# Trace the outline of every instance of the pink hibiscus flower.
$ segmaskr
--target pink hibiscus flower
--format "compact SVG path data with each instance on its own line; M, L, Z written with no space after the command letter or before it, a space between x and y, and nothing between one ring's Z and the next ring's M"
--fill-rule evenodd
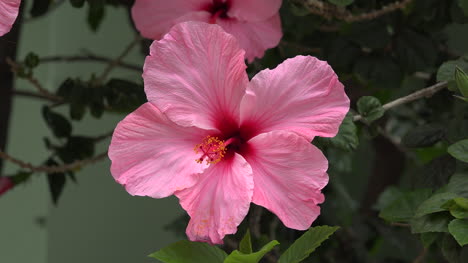
M132 16L136 26L143 36L151 39L158 40L176 24L185 21L200 21L219 24L225 31L235 36L238 40L240 45L246 52L245 56L249 61L253 61L255 57L262 57L266 49L277 46L282 36L281 23L278 11L281 5L282 0L136 0L132 10Z
M7 192L8 191L12 188L14 187L14 185L11 179L12 178L6 177L0 177L0 196Z
M20 3L22 1L18 0L1 0L0 3L0 36L2 36L9 32L15 20L18 15Z
M234 233L248 211L251 202L264 207L276 214L287 227L302 230L308 229L320 212L319 204L325 200L320 190L328 183L327 161L321 151L310 143L314 136L335 137L341 122L349 108L349 101L336 75L327 63L310 56L300 56L287 60L272 70L263 70L249 82L244 61L244 53L233 36L224 32L219 26L196 22L185 22L175 26L162 40L153 42L145 62L143 75L148 102L120 122L115 130L109 150L112 176L132 195L160 198L175 194L180 200L181 205L191 217L186 233L191 240L221 243L224 235Z

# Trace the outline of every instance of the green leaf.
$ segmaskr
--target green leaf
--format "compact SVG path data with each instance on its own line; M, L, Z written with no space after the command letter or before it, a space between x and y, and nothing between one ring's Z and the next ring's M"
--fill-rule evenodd
M468 163L468 139L464 139L466 140L459 141L456 143L449 146L447 150L450 155L459 160Z
M120 79L112 79L108 81L105 87L105 94L104 94L106 101L109 106L113 111L122 112L130 112L136 109L144 103L146 102L146 94L145 96L143 85Z
M449 231L461 247L468 244L468 219L456 219L452 221L451 221L448 226Z
M458 0L458 4L462 10L466 17L467 16L468 18L468 0Z
M27 54L24 62L25 66L26 66L30 68L34 68L38 66L39 64L39 59L38 55L32 52L31 52Z
M357 135L357 129L352 119L352 115L348 114L340 126L338 134L334 138L329 138L317 137L316 140L325 145L330 145L330 146L342 149L346 151L351 151L356 149L359 143L359 139Z
M437 232L448 232L447 226L451 219L452 219L450 214L445 212L435 213L426 215L421 217L415 218L410 221L412 234L413 233Z
M247 229L246 233L240 242L239 247L240 252L244 253L245 254L249 254L253 252L252 248L251 237L249 229Z
M278 263L296 263L300 262L308 257L315 249L321 245L321 243L328 239L333 233L339 229L339 227L323 226L320 226L311 228L293 243L281 256L278 261Z
M262 258L265 254L272 250L275 246L279 244L279 242L275 240L274 240L262 247L260 251L254 253L250 253L246 254L241 252L237 250L233 251L224 261L224 263L258 263Z
M28 181L31 176L34 173L30 172L20 171L14 175L10 177L14 185L17 185L22 183Z
M358 111L363 117L366 121L371 122L375 121L383 116L385 111L382 107L381 103L377 98L370 96L363 96L358 100L357 105Z
M392 202L380 212L379 216L384 219L391 222L395 222L408 221L412 219L418 206L424 201L431 196L433 190L427 189L419 189L412 192L401 192L399 197Z
M97 31L103 20L105 13L105 1L103 0L88 0L89 7L88 12L88 19L87 17L88 24L92 30L93 31Z
M468 76L461 68L457 67L456 66L455 72L455 76L454 76L457 87L460 92L464 97L468 99Z
M463 57L457 60L448 61L442 64L439 68L437 74L437 80L438 82L445 81L453 81L456 67L458 67L463 70L463 71L468 72L468 57Z
M82 81L76 80L73 86L72 93L70 99L70 106L69 111L71 119L76 120L81 120L84 116L86 112L86 105L88 102L88 98L87 100L86 96L88 93L90 88L86 88L84 84L84 83L80 82Z
M418 126L410 130L402 139L402 143L406 146L411 148L428 147L433 145L439 141L443 139L446 134L445 129L438 125L430 124Z
M34 0L33 5L30 12L31 16L34 17L41 16L45 14L48 10L50 6L51 2L51 0Z
M452 176L445 190L445 192L452 192L457 194L462 197L468 198L468 174L458 173Z
M442 207L450 211L451 215L458 219L463 219L468 218L468 198L459 197L453 199L446 202Z
M47 173L47 178L51 195L52 200L54 205L57 205L66 183L66 177L64 173L49 173L48 175ZM46 163L47 166L58 166L59 164L55 161L53 159L49 159Z
M421 203L417 209L415 215L415 217L420 217L425 215L443 211L447 211L448 209L443 207L443 206L447 201L452 200L452 199L457 197L457 195L453 193L437 193L432 196L428 199Z
M70 123L66 118L61 115L57 113L52 112L49 107L43 107L42 109L42 113L45 120L47 124L52 131L55 136L60 138L64 137L68 137L71 135L72 127Z
M340 6L346 6L351 4L355 1L353 0L329 0L327 1L335 5Z
M95 152L95 142L94 138L81 136L73 136L68 138L67 142L64 147L59 148L57 152L62 161L66 163L70 163L76 160L81 160L92 157Z
M198 242L193 242L184 240L172 244L148 256L157 259L165 263L223 263L227 255L224 251L219 248L215 246L212 246L206 243Z

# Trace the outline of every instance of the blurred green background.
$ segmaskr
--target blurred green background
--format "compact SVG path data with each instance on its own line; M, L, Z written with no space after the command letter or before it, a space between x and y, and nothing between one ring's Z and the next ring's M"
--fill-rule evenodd
M0 198L0 262L5 263L28 262L43 263L124 262L151 262L147 255L177 239L172 232L164 230L164 226L179 216L182 212L175 198L159 200L130 196L111 176L109 170L110 162L107 160L88 167L77 173L78 185L69 180L57 207L52 204L45 176L35 176L30 182L14 189ZM87 27L83 26L85 18L81 9L74 9L68 3L62 5L56 10L43 17L24 21L22 30L18 57L21 58L31 51L43 56L66 55L75 55L90 52L110 57L117 57L135 36L124 8L117 8L106 14L106 18L98 33L94 33ZM34 164L40 164L46 154L42 140L44 136L52 137L41 116L42 102L35 99L15 97L11 119L7 150L11 154ZM57 87L67 76L89 78L92 72L99 72L104 68L103 64L78 62L71 64L55 63L42 66L34 73L47 88ZM124 116L106 114L100 121L89 117L83 121L74 123L74 133L96 136L111 131ZM139 81L141 77L137 72L114 70L113 75L123 79ZM127 57L126 61L142 66L144 57L136 52ZM16 88L23 90L33 90L29 84L19 79L16 83ZM109 139L100 143L96 153L100 153L108 149ZM5 174L15 173L18 167L6 162Z

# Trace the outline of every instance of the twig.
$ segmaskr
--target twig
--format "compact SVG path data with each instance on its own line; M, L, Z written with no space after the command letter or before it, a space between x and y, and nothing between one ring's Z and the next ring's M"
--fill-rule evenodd
M24 77L24 78L30 82L39 92L43 97L55 102L62 102L63 100L61 97L57 96L50 92L41 85L40 82L32 75L30 74ZM21 66L9 58L6 59L7 64L11 67L12 72L18 74L21 68Z
M341 20L347 22L356 22L375 19L388 13L393 12L397 10L403 9L414 0L407 0L397 1L393 3L389 4L378 9L363 13L359 14L354 14L347 10L343 8L339 8L332 4L331 4L317 0L296 0L296 2L302 3L309 11L310 13L321 16L328 20L336 19Z
M384 110L388 110L395 107L414 101L425 97L428 98L432 96L436 93L442 90L447 87L448 87L448 82L444 81L445 82L440 82L434 85L415 92L404 97L400 98L383 105L382 107ZM360 115L356 115L353 117L353 121L358 121L362 120L362 116Z
M44 57L39 60L41 63L62 62L67 62L65 63L74 62L85 62L92 61L106 63L111 63L115 60L106 57L90 54L86 55L64 56L56 56ZM142 70L142 66L135 65L119 61L116 66L119 67L135 71L141 72Z
M40 93L33 92L22 90L13 90L13 95L22 96L27 97L40 99L49 101L53 102L57 102L57 101L52 99L48 96L46 96Z
M128 55L133 48L140 42L142 38L141 37L137 35L135 38L123 51L116 59L110 62L101 75L98 79L99 84L100 83L104 82L104 81L115 67L122 63L123 58Z
M47 166L43 165L39 166L35 166L29 163L20 160L16 158L9 155L2 151L0 151L0 158L11 162L24 169L34 172L58 173L62 173L67 171L71 171L86 165L95 163L107 157L107 152L102 153L94 157L88 159L80 160L75 161L71 163L58 166Z
M111 131L106 133L99 136L96 136L94 139L95 142L99 142L111 137L112 137L112 136L114 132L114 130Z

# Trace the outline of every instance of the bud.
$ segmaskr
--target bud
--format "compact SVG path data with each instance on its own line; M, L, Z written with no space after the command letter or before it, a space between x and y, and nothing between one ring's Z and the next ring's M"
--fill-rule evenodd
M13 182L10 177L0 177L0 196L4 194L4 193L8 191L12 188L14 187L14 186Z

